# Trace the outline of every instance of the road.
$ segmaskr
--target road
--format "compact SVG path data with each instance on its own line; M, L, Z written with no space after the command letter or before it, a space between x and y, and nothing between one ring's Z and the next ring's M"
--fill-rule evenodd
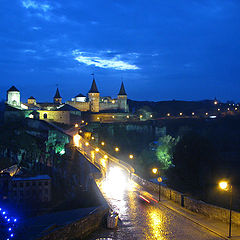
M186 240L213 240L222 239L182 216L158 203L154 202L150 204L141 200L138 196L140 190L142 195L142 193L146 193L140 186L135 183L131 183L129 188L120 187L124 181L120 178L118 182L115 178L117 174L114 176L110 176L106 181L102 183L100 188L105 198L108 202L113 210L119 213L119 216L121 220L117 229L113 230L102 228L98 231L90 235L88 239L92 240L105 238L109 239L138 240L144 239L151 240L149 239L158 240L171 240L175 239ZM110 184L110 186L104 186Z
M165 207L157 202L147 203L139 198L139 193L144 196L148 193L138 185L130 180L129 179L129 173L126 169L129 167L124 166L120 168L117 160L102 150L92 146L83 139L78 137L74 143L79 147L79 151L85 155L89 160L103 169L106 174L105 178L101 183L99 187L103 195L113 210L119 214L120 219L117 230L113 230L102 228L88 237L88 240L104 239L125 240L151 240L212 240L217 240L221 238L189 220L176 212Z

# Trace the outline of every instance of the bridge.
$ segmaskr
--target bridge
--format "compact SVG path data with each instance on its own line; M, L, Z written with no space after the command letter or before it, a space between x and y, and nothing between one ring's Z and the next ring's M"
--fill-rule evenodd
M220 235L216 234L200 224L196 224L192 219L187 217L175 206L175 209L170 206L167 206L167 201L158 202L158 194L145 189L136 182L137 175L135 175L133 167L109 154L100 148L91 144L85 139L77 134L73 136L73 141L77 149L86 159L97 167L101 172L101 176L96 182L104 197L112 209L118 213L120 218L119 226L117 231L113 230L100 229L99 231L89 236L88 240L94 240L98 238L119 239L159 239L163 240L172 239L185 239L194 240L199 239L210 240L225 239Z

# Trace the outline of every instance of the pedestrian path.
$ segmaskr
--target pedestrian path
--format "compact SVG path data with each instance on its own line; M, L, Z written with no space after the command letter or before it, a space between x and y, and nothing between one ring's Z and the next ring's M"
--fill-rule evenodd
M163 206L172 210L176 212L195 223L212 232L216 234L224 239L228 239L229 233L229 223L225 223L218 220L211 219L201 214L196 213L189 210L172 201L162 197L160 203ZM231 239L236 240L240 240L240 226L234 225L232 223L232 228L231 235L232 235ZM158 199L158 194L156 193L151 193L152 196L156 199Z

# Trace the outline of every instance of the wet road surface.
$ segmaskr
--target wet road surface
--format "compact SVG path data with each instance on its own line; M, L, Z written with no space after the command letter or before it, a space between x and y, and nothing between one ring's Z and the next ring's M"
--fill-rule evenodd
M112 209L118 213L121 220L119 221L118 228L114 230L102 228L89 236L88 240L103 239L107 239L139 240L144 239L151 240L149 239L158 240L172 240L176 239L185 240L216 240L221 238L173 211L156 202L147 203L139 198L139 194L145 193L137 183L131 183L131 188L126 188L122 187L123 179L118 179L118 182L112 180L108 182L108 184L103 183L100 188L105 198L108 202ZM110 184L110 188L105 186Z

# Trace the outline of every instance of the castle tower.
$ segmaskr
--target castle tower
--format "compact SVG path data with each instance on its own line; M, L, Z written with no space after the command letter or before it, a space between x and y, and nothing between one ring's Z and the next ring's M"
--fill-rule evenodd
M14 106L19 107L21 106L20 97L20 91L14 86L12 86L7 92L7 104Z
M122 82L120 90L118 96L118 105L119 109L125 112L128 112L127 97L127 96L124 86L123 82Z
M100 103L99 105L100 93L98 91L94 77L93 80L91 88L88 93L88 96L90 104L90 111L93 112L99 112L99 107Z
M57 88L54 98L54 103L57 104L62 104L62 97L60 96L59 89Z
M32 95L30 98L29 96L27 103L30 104L36 105L36 100Z

